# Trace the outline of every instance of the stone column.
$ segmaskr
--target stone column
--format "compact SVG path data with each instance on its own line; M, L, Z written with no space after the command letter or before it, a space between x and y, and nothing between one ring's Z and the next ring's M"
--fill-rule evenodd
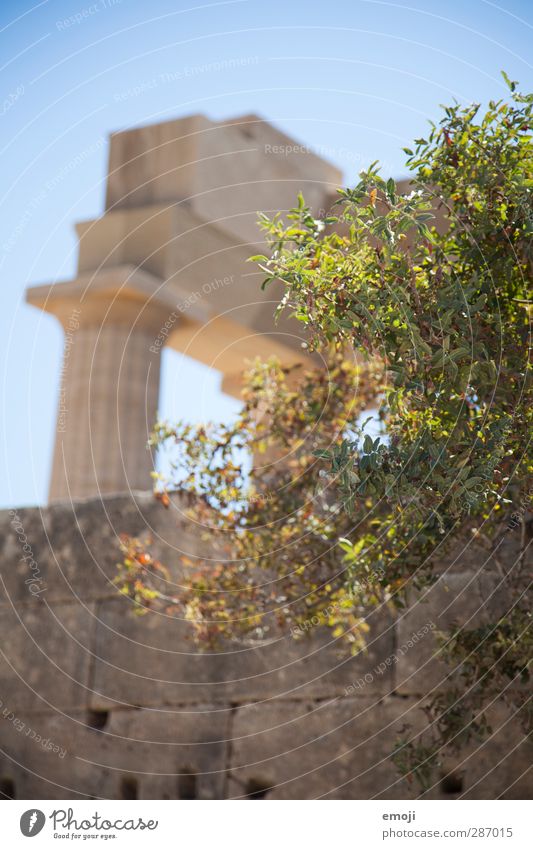
M58 316L65 332L64 360L60 378L58 417L49 497L51 501L151 488L152 457L145 445L156 418L159 388L161 349L166 338L163 329L169 315L169 303L132 287L130 279L126 284L111 288L96 284L87 293L81 281L51 287L44 308ZM37 304L36 290L30 290L29 301ZM109 283L110 276L107 271L105 281Z

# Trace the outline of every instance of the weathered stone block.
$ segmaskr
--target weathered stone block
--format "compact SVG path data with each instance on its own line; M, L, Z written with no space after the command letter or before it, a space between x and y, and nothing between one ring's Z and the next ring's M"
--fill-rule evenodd
M0 719L0 744L3 754L0 758L0 776L13 781L17 798L110 798L173 799L189 797L209 799L222 798L224 791L224 774L227 747L229 710L214 712L207 707L188 712L114 711L100 730L90 727L86 712L68 717L58 714L19 714L14 720Z
M446 573L424 594L413 599L410 606L399 616L397 623L397 639L395 668L397 693L426 695L436 687L444 684L450 669L440 658L440 650L434 635L451 628L454 623L460 623L462 627L471 628L476 627L487 618L488 612L481 596L478 574L472 571L464 573Z
M500 705L495 705L487 712L492 731L488 737L466 748L457 756L444 756L440 772L441 776L451 775L459 782L461 789L453 798L478 799L533 799L533 771L531 767L533 760L533 743L527 739L511 711ZM450 795L445 793L446 783L440 783L439 790L443 799Z
M486 798L524 799L533 797L533 777L531 773L532 744L526 741L508 712L498 707L492 720L493 732L491 739L465 749L455 760L445 755L435 771L429 788L424 792L416 780L408 781L400 776L389 756L401 733L411 739L425 727L417 700L397 697L378 700L366 698L346 699L304 706L300 703L282 701L238 708L234 721L230 789L232 797L244 797L256 788L263 788L266 798L289 799L331 798L346 799L413 799ZM411 730L404 732L404 725L409 725Z
M393 649L393 621L385 614L373 614L370 619L372 630L367 651L350 658L345 646L332 639L330 631L296 642L287 634L270 644L252 647L239 645L215 652L202 652L193 644L190 625L155 611L141 617L134 616L132 604L126 599L101 603L98 607L98 620L93 705L173 705L201 701L233 703L282 696L286 698L322 698L343 694L357 679L371 675L364 692L389 692L392 686L391 667L385 664ZM383 671L375 673L380 663Z
M155 501L152 492L122 495L57 503L42 509L32 508L0 512L0 568L2 601L26 601L46 591L47 598L65 600L116 597L119 591L113 581L117 575L116 564L120 559L119 538L122 533L153 540L154 556L163 558L170 568L179 561L180 555L199 556L203 547L195 525L185 516L186 500L179 496L173 497L168 511Z
M4 706L13 711L43 710L47 707L66 710L83 707L87 704L90 680L89 675L94 627L94 611L90 605L79 605L63 603L49 603L43 599L14 607L4 604L0 606L0 644L2 648L0 659L0 698Z
M327 799L412 798L412 791L399 778L390 756L399 727L410 718L415 701L396 698L380 699L347 697L343 699L309 705L279 700L273 703L243 707L237 710L233 730L233 748L231 766L231 796L236 797L247 796L256 786L268 789L265 797L275 799Z

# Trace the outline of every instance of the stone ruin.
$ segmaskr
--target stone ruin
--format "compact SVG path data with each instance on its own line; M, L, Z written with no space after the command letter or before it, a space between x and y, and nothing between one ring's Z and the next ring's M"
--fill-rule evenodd
M421 704L448 673L439 659L432 631L459 621L470 626L494 615L502 601L500 573L469 545L441 559L436 586L401 613L369 611L370 638L367 651L349 658L329 632L317 626L309 639L296 641L283 632L266 646L238 645L216 653L202 652L190 641L183 622L155 610L139 618L115 584L119 534L151 535L156 553L167 563L210 553L185 511L184 495L176 494L165 512L148 491L153 460L145 446L158 404L161 350L165 344L222 372L222 390L238 397L244 359L275 354L286 364L305 361L298 324L288 319L272 322L280 288L261 294L255 269L246 260L258 247L257 210L272 212L292 206L300 189L316 213L329 207L343 176L331 165L254 115L216 123L200 115L111 135L105 215L76 225L79 238L78 276L72 281L30 287L28 302L57 317L66 331L49 507L7 510L0 514L1 579L0 738L0 795L4 798L43 799L107 798L112 799L311 799L413 799L418 787L400 779L390 757L397 733L406 724L422 728ZM531 798L531 750L502 702L494 707L492 736L444 765L425 798ZM506 549L509 566L518 555L518 541L511 534Z

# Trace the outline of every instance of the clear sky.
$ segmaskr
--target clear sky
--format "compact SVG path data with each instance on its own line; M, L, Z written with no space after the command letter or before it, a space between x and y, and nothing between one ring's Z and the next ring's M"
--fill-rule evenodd
M530 91L532 86L533 0L446 0L389 0L332 0L328 3L309 0L238 0L210 3L183 0L44 0L33 4L23 0L2 0L0 7L1 90L0 101L1 190L0 269L1 290L0 333L1 392L0 506L45 503L50 469L63 337L54 319L23 303L25 286L72 277L76 267L75 222L102 214L108 135L110 131L202 111L215 120L250 112L258 113L306 145L326 150L350 183L365 164L380 158L387 174L403 175L403 147L424 131L427 118L437 118L439 102L485 100L505 95L500 68ZM237 403L218 392L218 375L193 362L177 376L178 354L165 352L161 411L166 417L221 418L234 414ZM72 168L72 161L82 154L83 164Z

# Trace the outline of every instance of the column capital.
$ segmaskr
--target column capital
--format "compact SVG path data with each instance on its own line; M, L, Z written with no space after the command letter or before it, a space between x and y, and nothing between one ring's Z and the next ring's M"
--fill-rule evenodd
M169 292L164 280L128 264L107 268L91 273L83 274L72 280L35 286L27 289L26 298L28 303L56 316L65 329L71 326L73 314L81 327L99 326L103 324L123 325L157 331L169 313L175 309L175 293Z

